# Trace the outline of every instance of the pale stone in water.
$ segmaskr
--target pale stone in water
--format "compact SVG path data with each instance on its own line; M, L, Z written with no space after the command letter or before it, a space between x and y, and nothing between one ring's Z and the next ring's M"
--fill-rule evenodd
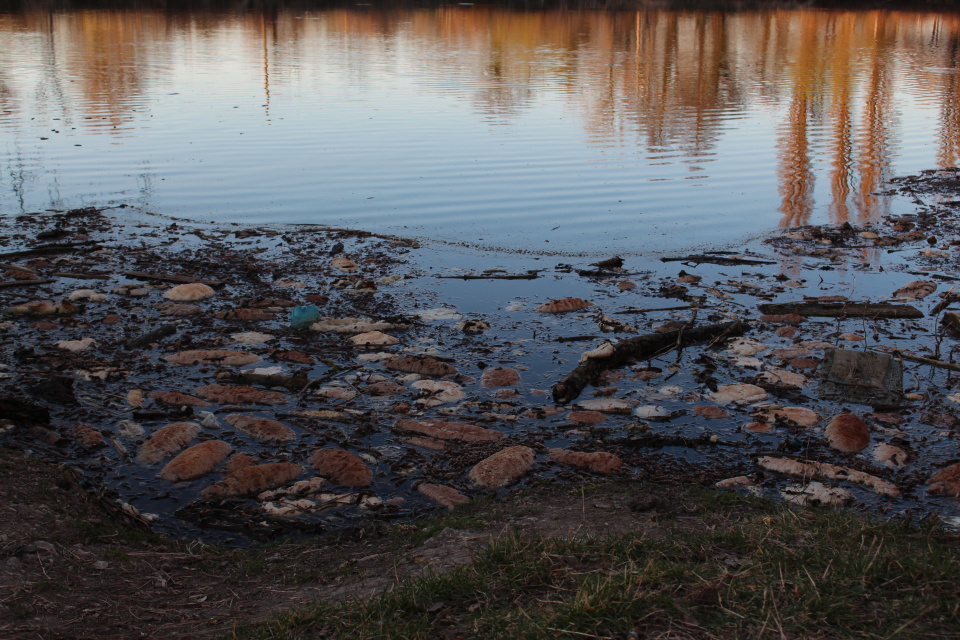
M594 411L608 413L629 414L633 409L635 403L626 400L611 398L598 398L586 400L576 403L577 407L583 410Z
M460 319L462 315L454 309L442 308L433 309L415 312L414 315L423 321L428 322Z
M844 333L839 335L839 340L850 341L865 341L865 337L863 335L855 333Z
M352 388L346 387L322 387L316 390L313 395L326 398L340 400L350 400L358 396L357 391Z
M760 342L747 338L738 338L730 342L727 350L736 355L747 357L752 357L767 350L770 347Z
M101 302L106 299L106 295L90 289L80 289L69 294L68 299L74 301L82 300L95 303L97 302Z
M807 384L807 378L797 373L781 369L770 369L759 374L757 378L772 384L779 384L794 387L801 388Z
M189 283L176 286L167 291L163 296L168 299L177 302L194 301L210 298L215 295L213 288L208 285L200 283Z
M87 337L77 340L68 340L58 341L57 345L59 348L73 352L77 352L86 350L97 344L92 338Z
M142 438L145 434L144 429L137 423L131 420L123 420L118 423L118 431L121 436L125 438L134 440Z
M798 407L764 407L757 411L756 416L763 419L766 422L774 423L780 420L795 424L801 427L811 427L820 422L821 416L815 411L806 408Z
M896 485L878 477L852 469L826 463L812 462L805 462L788 458L777 458L769 456L764 456L758 459L757 463L762 469L796 477L808 478L818 477L829 480L843 480L867 486L878 494L888 497L898 497L900 492Z
M144 395L142 389L133 389L126 394L126 402L131 408L138 409L142 407L144 400Z
M739 476L735 477L729 478L716 482L715 486L720 489L746 488L747 487L755 486L755 482L748 476Z
M847 505L854 502L855 498L849 490L841 487L828 487L820 482L812 481L806 484L792 483L780 492L786 502L802 506L814 505L834 507Z
M708 397L719 404L736 403L754 403L765 399L769 396L766 391L757 386L749 384L742 383L738 384L719 385L717 392L708 394Z
M367 347L374 346L392 346L398 344L399 340L394 337L379 331L371 331L353 336L348 340L355 346Z
M520 446L513 446L502 450L481 461L470 470L469 477L470 481L479 488L490 489L500 488L516 481L533 467L535 459L534 451L530 447Z
M361 333L373 331L383 331L395 329L402 329L407 327L407 325L376 321L368 317L350 317L338 318L326 317L311 325L310 330L320 332L353 333Z
M242 344L263 344L276 338L272 335L258 332L242 332L240 333L230 334L233 340Z
M360 267L353 260L343 257L336 257L331 260L330 264L336 269L345 273L356 272Z
M669 417L672 413L665 408L657 405L642 405L637 407L633 410L633 414L637 417L642 419L661 418Z
M438 401L441 404L445 403L456 402L464 398L465 394L461 386L451 381L419 380L411 385L414 389L426 392L430 394L429 399Z
M872 454L874 459L879 463L892 468L902 468L910 459L909 452L902 448L888 443L880 443L874 447Z
M732 365L742 368L747 368L758 369L762 368L764 364L762 360L754 357L738 357L732 361Z
M613 355L615 351L614 345L609 342L605 342L605 343L594 349L583 353L580 358L579 362L582 363L589 359L600 359L607 358Z

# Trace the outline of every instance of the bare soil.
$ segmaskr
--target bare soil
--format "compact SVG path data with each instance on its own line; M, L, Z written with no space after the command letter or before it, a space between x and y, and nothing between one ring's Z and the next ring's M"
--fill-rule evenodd
M546 484L470 505L440 519L359 529L339 535L276 543L253 549L226 549L197 542L180 541L144 531L104 501L80 488L71 470L12 450L0 450L0 634L4 638L110 639L140 637L185 638L223 637L236 627L270 618L272 614L319 600L336 601L370 597L402 581L429 572L440 573L470 560L472 553L492 537L528 532L558 536L585 536L629 531L654 536L665 535L658 518L685 509L671 497L677 490L634 482L613 481L587 485ZM684 527L710 527L718 524L696 513L681 516Z

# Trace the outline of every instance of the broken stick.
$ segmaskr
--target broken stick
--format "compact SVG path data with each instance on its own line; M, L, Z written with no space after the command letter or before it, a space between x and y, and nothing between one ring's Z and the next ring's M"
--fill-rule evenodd
M577 398L586 386L595 382L603 371L620 367L630 362L650 359L673 349L701 343L714 341L730 336L738 336L749 330L750 326L740 320L692 328L686 327L673 332L648 334L624 340L614 345L614 351L610 356L603 358L591 358L581 363L570 373L554 386L553 393L554 401L559 404L566 404Z

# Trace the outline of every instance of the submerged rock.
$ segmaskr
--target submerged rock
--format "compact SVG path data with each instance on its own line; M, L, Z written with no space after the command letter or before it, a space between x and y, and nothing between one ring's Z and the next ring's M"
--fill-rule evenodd
M485 369L481 377L481 384L483 388L509 387L516 386L521 381L520 373L514 369L499 366Z
M262 344L274 340L275 336L259 332L242 332L240 333L231 334L231 338L235 341L242 344Z
M247 497L257 495L263 491L281 486L291 481L301 474L303 469L300 465L286 462L279 462L248 466L233 472L215 484L208 487L200 493L200 498L211 499L222 499L236 497Z
M395 425L398 430L416 433L432 438L443 440L452 440L465 442L494 441L504 437L501 432L470 424L432 420L421 421L409 419L399 419Z
M872 475L852 469L826 463L812 462L805 462L788 458L777 458L769 456L763 456L757 462L761 468L790 476L808 479L815 477L831 480L852 482L866 486L870 488L880 495L893 498L900 495L899 489L892 483Z
M889 443L879 443L874 448L872 454L874 459L879 463L891 468L902 468L910 459L910 455L907 450Z
M399 339L379 331L370 331L352 336L349 340L354 346L362 347L381 346L392 346L399 343Z
M457 374L457 369L453 366L430 356L407 356L384 361L384 366L390 369L407 373L414 373L430 377L441 377Z
M190 395L184 393L173 391L156 391L149 394L149 398L156 400L164 404L175 406L188 406L200 408L210 407L210 403Z
M635 403L627 400L612 398L597 398L577 402L576 406L580 409L588 411L596 411L605 413L628 414L633 411Z
M261 361L260 355L230 350L212 349L210 350L191 350L175 353L162 358L167 362L180 365L191 365L217 363L233 366L241 366Z
M79 423L73 428L72 433L79 446L85 450L91 450L103 446L106 444L102 433L83 423Z
M944 495L954 497L960 497L960 463L956 463L940 470L933 474L929 479L927 483L928 487L928 492L932 495Z
M831 507L844 506L855 501L853 494L847 489L840 487L828 487L820 482L812 481L806 484L791 483L780 493L787 502L801 506L817 505Z
M368 317L349 317L339 318L325 317L310 326L311 331L322 332L351 333L363 333L373 331L383 331L395 329L406 329L407 325L379 321L375 321Z
M870 435L868 427L864 421L854 414L844 413L834 417L826 427L825 434L831 447L843 453L856 453L866 448L870 441Z
M594 305L592 302L578 298L571 297L552 301L542 304L535 309L543 313L562 313L580 310Z
M164 295L166 299L177 302L195 301L210 298L215 295L214 289L208 285L200 283L189 283L176 286L168 290Z
M264 442L289 442L295 440L296 436L290 428L277 421L265 418L252 417L244 414L235 413L227 415L224 419L226 423L238 430Z
M589 470L597 473L609 475L620 472L621 466L621 459L612 453L604 452L594 452L590 453L553 448L547 450L548 455L554 460L561 463Z
M175 422L167 425L157 430L146 439L139 450L137 458L140 463L148 465L155 464L175 453L184 447L198 435L200 428L198 424L190 422Z
M156 304L155 307L163 316L183 317L200 314L202 312L202 308L198 306L174 302Z
M222 404L285 404L287 400L282 393L260 390L253 387L244 385L228 386L214 384L199 387L194 391L197 396Z
M217 440L209 440L190 447L183 451L170 461L161 471L159 475L162 479L172 482L177 482L193 480L202 476L209 472L224 460L231 450L231 446L225 442Z
M310 458L310 464L317 470L317 474L340 485L357 488L369 486L372 482L372 473L368 466L359 458L351 453L342 449L328 448L315 451Z
M469 502L468 498L449 486L426 483L421 483L416 487L419 492L431 500L451 510L457 505Z
M84 351L97 344L92 338L88 337L76 340L66 340L58 341L57 344L58 348L74 352Z
M765 407L758 410L754 415L764 422L794 424L800 427L810 427L814 426L820 422L821 418L820 414L815 411L806 408L798 407Z
M708 397L719 404L738 403L754 403L765 399L769 396L766 391L758 386L744 383L735 384L719 385L717 391L709 394Z
M464 398L465 394L461 386L451 381L437 380L422 380L414 382L411 386L415 389L427 393L429 397L418 399L417 403L429 407L447 403L456 402Z
M481 461L470 470L469 477L471 483L480 488L487 489L494 489L506 486L516 481L530 470L534 466L535 454L531 448L523 446L513 446L502 450Z
M909 283L900 288L893 293L894 298L900 300L919 300L924 298L935 292L938 287L937 283L931 281L917 280Z

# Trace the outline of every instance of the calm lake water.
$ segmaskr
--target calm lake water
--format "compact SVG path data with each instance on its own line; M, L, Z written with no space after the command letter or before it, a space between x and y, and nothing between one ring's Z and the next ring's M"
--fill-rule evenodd
M960 16L928 13L773 11L728 14L700 12L520 12L467 6L424 10L341 10L238 14L86 11L0 15L0 215L43 209L127 203L157 213L219 222L331 224L514 250L634 254L731 245L781 227L807 223L870 221L903 205L875 194L887 177L960 162Z

